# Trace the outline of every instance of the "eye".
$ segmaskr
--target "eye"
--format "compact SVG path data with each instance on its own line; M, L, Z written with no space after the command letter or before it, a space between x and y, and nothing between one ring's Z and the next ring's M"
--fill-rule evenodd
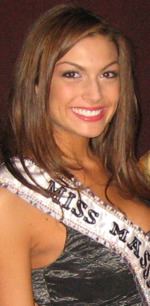
M119 75L118 71L107 71L103 73L102 76L103 77L107 79L117 78Z
M80 76L79 72L75 71L67 71L63 73L62 76L66 78L70 78L74 79L75 78L79 78Z

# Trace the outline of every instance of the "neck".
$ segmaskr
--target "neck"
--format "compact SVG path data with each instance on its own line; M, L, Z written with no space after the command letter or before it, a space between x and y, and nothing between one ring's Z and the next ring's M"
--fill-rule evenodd
M56 134L55 132L55 140L57 144L63 153L67 161L71 162L70 163L83 165L86 161L93 158L92 155L92 153L89 147L89 138L84 137L76 135L72 135L72 133L69 138L68 133L64 133L63 131L63 135L62 135L58 133Z

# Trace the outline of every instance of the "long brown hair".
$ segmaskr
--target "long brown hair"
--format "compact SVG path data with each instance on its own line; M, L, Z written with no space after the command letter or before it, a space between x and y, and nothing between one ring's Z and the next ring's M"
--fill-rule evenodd
M119 105L117 110L107 130L98 137L90 140L90 144L93 151L102 160L105 167L109 172L111 180L114 180L120 189L129 195L133 194L144 198L148 198L150 194L148 185L137 166L134 150L134 146L138 117L137 101L134 92L130 49L127 41L122 34L108 24L103 18L84 8L72 5L58 5L45 13L34 25L27 37L20 56L17 62L13 90L10 97L9 108L9 136L6 131L2 148L2 152L5 163L12 173L20 179L22 179L20 174L14 166L11 157L16 156L19 158L24 166L24 157L32 157L35 163L53 176L57 173L61 173L69 177L69 172L62 156L61 150L56 144L53 136L49 113L49 105L50 85L53 72L56 62L76 44L79 40L90 35L104 35L114 42L118 51L120 67L121 91ZM38 84L38 95L35 88Z

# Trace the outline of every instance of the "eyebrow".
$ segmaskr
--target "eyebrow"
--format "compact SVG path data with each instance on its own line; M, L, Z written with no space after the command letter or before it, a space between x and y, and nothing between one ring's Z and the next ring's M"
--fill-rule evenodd
M83 71L85 71L85 68L82 66L76 63L68 61L62 61L64 62L60 62L56 63L56 66L63 64L68 64L73 66ZM102 68L102 72L103 71L113 65L118 64L120 63L116 60L112 62L107 64L107 65Z

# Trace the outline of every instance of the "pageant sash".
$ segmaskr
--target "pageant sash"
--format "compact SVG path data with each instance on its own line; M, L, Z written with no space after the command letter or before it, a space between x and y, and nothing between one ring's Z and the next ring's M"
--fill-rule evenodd
M61 183L54 180L46 173L39 169L35 164L28 160L25 162L30 172L38 184L49 190L51 196L48 198L28 188L16 179L3 167L0 172L0 186L7 188L12 192L15 193L37 208L63 222L67 226L71 227L87 236L104 245L123 258L132 272L142 297L144 305L150 305L150 236L144 233L140 228L125 217L124 214L102 201L88 189L81 189L80 194L75 188L80 183L75 180L69 181L65 180ZM24 176L26 176L19 162L16 159L16 165L22 172Z

